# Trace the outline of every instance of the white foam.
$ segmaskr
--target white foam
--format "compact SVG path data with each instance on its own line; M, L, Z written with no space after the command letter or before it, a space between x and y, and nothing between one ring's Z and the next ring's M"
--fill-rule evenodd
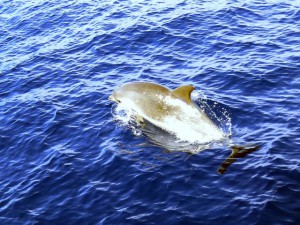
M180 109L173 114L164 118L163 121L157 121L161 127L176 135L179 139L183 141L187 141L193 143L206 143L221 140L224 136L221 130L217 128L217 126L213 124L207 116L201 112L196 108L188 105L180 100L168 97L166 97L165 100L166 104L167 104Z
M190 106L178 99L167 97L164 99L165 103L178 109L180 109L173 113L165 117L160 121L147 117L143 112L134 102L129 99L123 99L121 104L117 105L115 118L119 120L124 124L129 124L130 120L136 115L138 115L144 118L155 125L158 126L174 135L181 141L193 143L208 143L221 140L226 136L205 114L194 107ZM119 113L123 111L125 115ZM134 131L136 133L140 133L135 130Z

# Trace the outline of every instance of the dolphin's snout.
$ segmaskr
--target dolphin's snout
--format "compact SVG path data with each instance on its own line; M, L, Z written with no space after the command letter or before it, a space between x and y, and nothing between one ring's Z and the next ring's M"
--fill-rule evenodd
M108 98L108 100L113 101L115 101L113 96L111 94Z
M110 95L108 98L109 100L117 103L120 103L120 100L115 99L113 95Z

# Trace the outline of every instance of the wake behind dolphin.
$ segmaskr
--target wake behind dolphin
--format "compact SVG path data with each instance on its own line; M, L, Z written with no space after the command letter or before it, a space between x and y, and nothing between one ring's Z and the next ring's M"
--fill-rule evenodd
M122 105L127 112L131 112L139 122L147 121L177 137L179 140L191 143L203 144L220 141L226 138L226 134L212 122L206 114L198 109L191 100L191 93L194 89L194 87L190 85L181 86L173 90L170 90L160 85L146 82L132 82L124 85L116 89L110 97L109 99Z

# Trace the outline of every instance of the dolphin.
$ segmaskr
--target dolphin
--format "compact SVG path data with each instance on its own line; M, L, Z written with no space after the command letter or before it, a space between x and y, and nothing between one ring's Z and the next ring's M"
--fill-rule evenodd
M129 112L134 113L134 117L138 123L142 124L141 129L150 139L155 144L164 148L168 151L181 151L193 154L208 148L212 142L221 141L226 139L226 135L213 123L206 114L198 109L191 99L191 93L195 88L191 85L184 85L172 90L154 83L144 82L131 82L123 85L115 89L111 96L108 99L124 106ZM259 149L261 145L247 145L245 146L231 145L231 153L217 170L219 174L224 174L230 165L235 162L238 158L242 158ZM184 142L177 142L178 139Z
M176 136L182 141L194 143L204 144L222 140L226 138L226 135L213 122L205 113L198 109L191 99L191 93L195 88L191 85L184 85L172 90L158 84L147 82L132 82L123 85L115 89L109 99L115 102L125 105L127 109L133 111L135 116L139 122L143 123L144 120L148 121L158 127Z

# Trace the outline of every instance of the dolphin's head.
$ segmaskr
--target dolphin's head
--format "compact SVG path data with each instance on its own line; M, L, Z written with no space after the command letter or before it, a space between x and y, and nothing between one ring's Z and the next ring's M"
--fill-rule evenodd
M130 90L129 89L127 86L128 85L123 85L123 86L116 88L112 94L108 99L117 103L121 103L124 98L128 95Z
M114 91L112 95L110 95L108 99L111 101L118 103L122 102L121 101L120 96L120 93L119 95L117 91Z

